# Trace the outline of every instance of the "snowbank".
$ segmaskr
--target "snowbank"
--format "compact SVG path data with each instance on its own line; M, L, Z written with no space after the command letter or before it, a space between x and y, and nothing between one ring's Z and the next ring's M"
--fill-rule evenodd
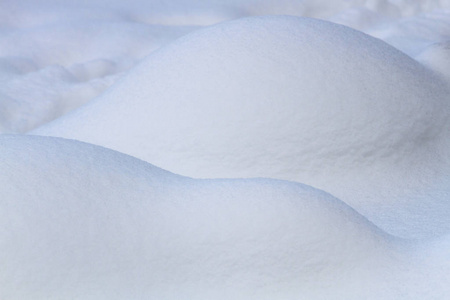
M294 299L301 297L311 299L378 299L382 298L409 299L414 296L448 295L448 275L437 279L432 275L438 268L428 266L424 275L420 261L429 250L425 248L417 252L415 244L408 244L385 234L343 203L328 194L301 184L272 180L196 180L177 176L136 159L107 149L79 142L55 138L2 135L0 139L0 185L0 229L0 295L2 299L66 299L71 298L94 299L180 299L180 295L192 299ZM440 260L444 252L433 246L434 258Z
M266 177L292 180L316 186L338 196L374 220L386 214L375 207L383 203L394 219L400 217L392 206L406 196L402 191L419 190L418 202L428 201L429 192L420 192L423 183L435 179L437 170L448 167L448 160L438 152L447 149L448 123L448 87L441 78L414 60L381 41L346 27L313 19L280 16L276 17L254 17L225 23L195 32L154 53L105 94L77 111L37 130L36 134L72 138L108 147L140 158L173 172L194 177ZM435 199L431 209L442 210L441 199ZM408 216L407 226L417 218ZM412 214L408 206L405 213Z

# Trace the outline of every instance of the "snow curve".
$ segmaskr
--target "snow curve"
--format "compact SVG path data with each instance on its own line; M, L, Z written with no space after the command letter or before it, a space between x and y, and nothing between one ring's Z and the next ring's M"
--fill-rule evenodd
M402 242L384 233L345 204L326 193L301 184L266 179L216 180L195 180L175 175L123 154L96 146L58 138L1 135L0 140L0 185L0 229L0 295L2 299L59 299L63 298L104 299L140 298L151 299L179 299L181 293L190 299L205 299L210 296L216 299L281 299L297 299L300 292L314 298L343 292L350 297L363 296L380 289L378 294L395 292L388 280L393 272L397 275L401 264L392 260L401 253L404 257Z
M433 188L437 173L447 174L450 166L446 153L448 148L449 88L442 77L401 52L379 40L341 25L313 19L283 16L247 18L224 23L194 32L152 54L116 86L84 107L33 132L37 134L71 138L104 146L138 157L170 171L191 177L266 177L298 181L326 190L350 204L379 225L396 234L406 234L412 225L418 230L411 235L425 235L449 232L448 226L442 228L433 221L445 218L450 209L439 195L447 193L446 185ZM428 205L430 212L424 215L420 204L431 199L438 204ZM422 216L430 217L429 228L419 229L424 220ZM443 210L445 215L436 217Z

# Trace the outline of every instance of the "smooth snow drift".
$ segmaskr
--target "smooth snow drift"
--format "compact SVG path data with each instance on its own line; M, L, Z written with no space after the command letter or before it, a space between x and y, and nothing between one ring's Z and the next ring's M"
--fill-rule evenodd
M96 146L63 139L26 136L0 136L1 191L0 230L0 298L5 299L180 299L180 295L190 299L321 299L325 298L344 299L408 299L419 294L427 298L449 294L448 264L424 264L420 261L427 254L441 261L445 248L435 247L424 248L421 244L405 243L382 232L342 202L323 192L301 184L272 180L197 180L180 177L128 156ZM398 281L405 283L398 288ZM442 277L442 269L448 273Z
M76 139L108 147L140 158L173 172L194 177L269 177L303 182L326 190L350 203L367 216L396 234L406 234L403 225L391 225L389 219L404 218L408 227L423 220L410 214L421 214L423 208L414 204L406 206L396 204L407 199L412 188L418 203L429 200L429 191L422 191L421 183L436 179L435 171L448 165L448 160L438 152L447 148L450 90L443 79L409 57L381 41L346 27L313 19L281 16L248 18L225 23L195 32L156 52L107 93L77 111L43 127L33 133ZM429 228L417 227L421 235L450 228L441 228L440 224ZM429 211L442 212L441 200L435 197ZM450 208L444 204L445 217ZM400 214L405 209L406 217Z

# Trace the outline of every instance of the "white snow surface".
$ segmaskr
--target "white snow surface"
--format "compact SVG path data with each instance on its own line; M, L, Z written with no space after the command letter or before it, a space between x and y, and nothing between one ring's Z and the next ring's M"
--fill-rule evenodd
M447 244L446 239L432 243L408 242L387 235L341 201L326 193L298 183L264 179L199 180L178 176L126 155L93 145L59 138L5 135L0 137L0 175L2 207L0 211L0 298L5 299L192 299L398 299L449 297L448 253L440 250Z
M271 299L450 299L450 185L449 104L450 96L450 0L163 0L4 0L0 2L0 299Z
M377 39L343 26L315 19L281 16L247 18L220 24L188 35L151 55L112 89L82 108L33 132L37 134L72 138L108 147L140 158L178 174L202 178L243 177L265 177L292 180L312 185L330 192L350 204L379 225L393 233L411 236L444 233L450 228L441 224L450 211L450 206L443 197L447 197L447 185L441 186L434 182L448 172L449 87L446 80L403 53ZM422 216L424 201L430 213L420 217L409 218L413 215ZM392 219L404 219L392 225ZM443 217L435 218L444 211Z
M123 23L111 21L85 21L81 24L70 21L60 21L50 26L45 24L24 30L8 30L0 40L0 125L4 128L3 132L25 132L54 119L83 104L101 93L137 61L156 48L167 42L188 32L192 29L144 24Z
M323 0L212 0L203 1L183 0L138 0L122 1L100 0L3 0L0 4L0 112L0 133L23 133L55 119L93 99L154 50L193 30L227 20L258 15L292 15L319 18L346 25L383 39L413 56L417 55L428 46L437 43L444 43L449 40L450 22L448 16L449 0L341 0L337 1Z

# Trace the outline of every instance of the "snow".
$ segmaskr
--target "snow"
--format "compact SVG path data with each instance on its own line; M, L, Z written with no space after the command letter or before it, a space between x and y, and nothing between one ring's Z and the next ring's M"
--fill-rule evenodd
M153 1L134 0L125 2L100 0L90 1L58 0L4 0L0 5L0 80L3 84L0 90L0 130L4 133L25 133L73 110L99 95L154 50L193 30L227 20L250 16L274 14L283 15L293 15L326 19L352 27L383 39L413 56L419 54L425 47L448 40L449 22L446 12L450 7L448 1L429 0L425 1L363 1L359 0L345 1L312 0L298 1L287 0L279 1L263 0L229 1L211 0L198 2L189 0ZM80 78L77 74L79 67L90 68L98 61L106 61L109 67L93 73L96 77ZM47 72L56 66L63 69L50 78ZM67 81L67 73L76 77Z
M450 81L450 43L448 40L447 42L435 43L429 46L423 50L420 54L414 58L419 61L424 65L437 72L444 76L446 80Z
M0 5L0 299L418 299L449 299L450 202L449 115L450 75L449 71L450 7L449 0L301 0L170 0L166 1L54 0L3 0Z
M197 180L178 176L126 155L93 145L56 138L5 135L0 137L1 155L0 196L2 200L1 221L1 249L0 294L3 299L59 299L64 298L81 299L179 299L180 295L192 299L296 299L300 296L327 298L337 295L343 299L377 299L419 294L429 297L448 293L447 287L435 290L421 284L427 275L434 280L440 268L433 265L426 270L433 274L422 274L420 260L436 247L421 249L422 244L407 243L384 233L344 203L326 193L298 183L264 179ZM399 280L412 284L405 287L393 288ZM448 283L448 274L433 284ZM443 255L439 250L434 256Z
M23 133L52 120L80 106L101 93L120 77L127 70L148 53L171 40L184 34L192 29L173 27L115 22L86 21L81 24L59 20L58 24L42 25L25 30L8 32L0 41L0 56L3 57L4 67L0 64L0 95L3 99L0 108L0 122L4 128L3 132Z
M397 234L404 234L403 224L398 228L379 219L382 214L372 206L388 205L389 218L402 218L404 204L398 203L409 196L410 186L421 187L421 182L435 180L436 174L429 175L429 170L450 169L445 154L434 153L447 148L448 124L448 95L450 91L445 81L403 53L376 39L345 27L314 19L278 16L274 17L253 17L225 23L192 33L151 55L111 90L75 112L46 125L32 133L71 138L104 146L142 159L178 174L201 178L268 177L302 182L325 190L345 201L385 228ZM417 228L421 236L443 227L427 221L431 228ZM417 203L429 197L428 193L419 189ZM450 210L437 200L432 210ZM400 194L387 200L385 192ZM405 181L405 172L411 173L409 181ZM381 184L384 190L371 190ZM405 220L408 230L413 224ZM361 192L366 197L361 204ZM386 184L386 174L390 175Z

